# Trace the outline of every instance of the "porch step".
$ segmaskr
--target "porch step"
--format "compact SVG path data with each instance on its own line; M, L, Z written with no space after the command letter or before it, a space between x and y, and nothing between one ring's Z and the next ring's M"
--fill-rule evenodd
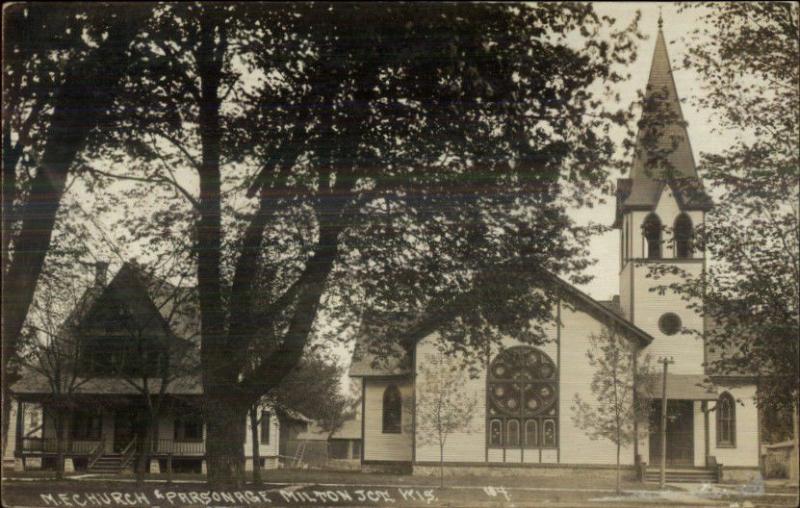
M665 473L665 478L667 483L717 483L717 479L715 471L710 469L667 469ZM657 468L648 468L645 475L645 481L657 484L660 480L660 470Z
M88 468L88 471L95 473L119 473L122 468L121 466L123 458L121 454L106 454L101 456L100 456L92 466Z

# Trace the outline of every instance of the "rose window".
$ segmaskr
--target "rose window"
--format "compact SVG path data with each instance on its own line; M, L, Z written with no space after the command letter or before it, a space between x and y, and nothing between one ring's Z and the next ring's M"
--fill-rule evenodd
M535 448L556 446L557 417L558 413L557 368L550 357L538 349L528 346L517 346L502 351L494 360L489 368L488 385L489 439L491 447L518 447ZM519 433L520 424L525 430L520 438Z

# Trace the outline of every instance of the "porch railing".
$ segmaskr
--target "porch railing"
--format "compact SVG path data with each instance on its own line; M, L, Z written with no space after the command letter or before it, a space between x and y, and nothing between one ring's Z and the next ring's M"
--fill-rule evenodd
M177 441L169 439L159 439L153 441L151 452L159 454L188 455L205 455L205 443L202 441Z
M136 454L136 445L137 439L135 436L122 451L122 458L120 462L120 467L124 469L132 462Z
M21 440L20 446L21 452L32 453L56 453L58 450L56 438L26 437ZM90 454L103 442L100 440L65 440L63 444L64 453L73 454Z
M152 442L151 453L158 454L170 454L178 456L201 456L205 454L205 443L201 441L177 441L170 439L159 439ZM102 454L104 450L104 442L100 440L93 441L79 440L66 440L63 444L65 454L72 454L88 455L92 457L96 454ZM24 453L57 453L57 443L56 438L27 437L21 439L20 451ZM127 446L124 450L130 450Z
M91 452L89 457L88 462L87 468L91 469L103 454L104 448L104 442L98 442L95 447Z

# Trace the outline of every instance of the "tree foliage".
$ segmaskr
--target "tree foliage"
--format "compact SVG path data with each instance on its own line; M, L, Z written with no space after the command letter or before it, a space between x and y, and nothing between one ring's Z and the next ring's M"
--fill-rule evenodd
M340 429L344 422L355 416L355 408L359 400L343 391L341 384L346 372L344 367L336 362L336 358L329 358L319 352L308 352L293 371L283 379L280 385L269 394L268 399L275 407L296 411L315 421L321 430L331 435Z
M119 82L128 65L128 46L136 35L140 20L149 14L148 5L137 8L103 5L87 8L86 4L65 5L17 4L4 10L3 65L3 173L2 271L4 287L2 300L3 414L3 436L5 445L10 400L6 390L13 378L8 371L9 360L17 356L19 340L51 242L56 219L74 161L92 131L102 124Z
M149 255L172 253L178 265L195 270L201 311L202 366L209 434L209 469L211 481L227 481L241 466L244 425L237 417L256 400L274 390L302 358L322 305L341 321L365 307L395 323L409 322L393 318L423 315L423 320L469 309L461 323L468 330L489 330L485 334L451 333L455 347L468 350L479 336L495 340L510 329L533 341L541 332L525 308L545 317L551 307L546 294L529 291L539 269L572 274L584 267L588 230L575 227L565 212L570 204L585 203L588 190L606 185L606 173L615 160L610 130L627 122L627 115L604 100L612 86L624 78L619 69L635 57L635 26L616 29L611 19L597 17L590 5L541 3L532 5L448 4L419 6L348 4L160 4L132 48L131 69L111 109L113 123L93 138L78 165L98 190L124 179L124 189L126 244L145 246Z
M710 261L703 277L688 277L669 286L706 317L705 341L710 351L710 368L715 375L755 375L760 382L759 402L775 409L790 407L798 397L800 321L800 213L797 206L800 201L800 82L799 13L797 3L719 4L685 7L699 10L701 25L688 40L689 49L684 64L700 74L703 93L698 100L699 106L710 109L718 121L717 130L735 133L735 143L718 153L703 153L699 169L717 205L706 216L704 225L696 230L697 248L704 249ZM691 330L701 337L703 330Z

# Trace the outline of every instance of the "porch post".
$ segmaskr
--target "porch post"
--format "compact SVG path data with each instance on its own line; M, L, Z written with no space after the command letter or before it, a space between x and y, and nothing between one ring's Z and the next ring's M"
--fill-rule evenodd
M703 410L704 420L704 463L705 467L709 467L710 445L710 429L709 420L708 401L703 400L701 404L702 412Z
M16 427L15 444L15 451L19 451L21 453L23 450L23 415L22 408L23 410L22 402L18 400L17 403L17 408L15 422ZM44 440L44 410L42 413L42 435Z
M665 358L659 359L659 363L662 363L663 367L662 388L661 401L662 399L661 416L661 427L660 431L661 437L661 454L660 477L660 487L663 491L665 487L666 479L666 435L667 413L667 408L668 404L667 393L668 365L675 362L672 358Z

